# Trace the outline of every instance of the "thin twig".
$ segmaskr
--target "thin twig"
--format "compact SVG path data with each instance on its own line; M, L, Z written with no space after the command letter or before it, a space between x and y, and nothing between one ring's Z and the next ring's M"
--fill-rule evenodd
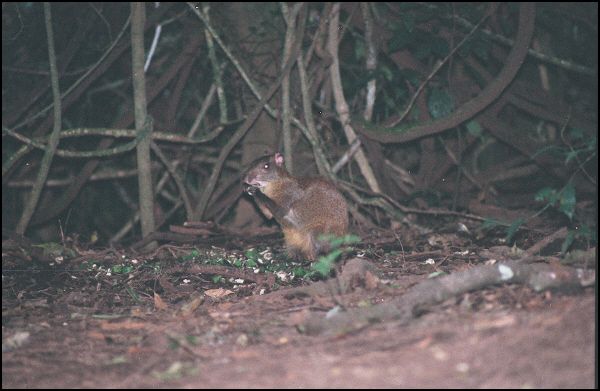
M40 167L34 187L15 230L19 235L24 233L35 210L39 200L43 186L47 178L53 158L59 142L59 135L61 128L62 119L61 114L62 109L61 104L60 92L53 31L52 26L51 7L49 2L44 2L44 12L47 38L52 90L53 94L54 110L53 116L54 120L53 130L48 141L48 147L45 152L41 162Z

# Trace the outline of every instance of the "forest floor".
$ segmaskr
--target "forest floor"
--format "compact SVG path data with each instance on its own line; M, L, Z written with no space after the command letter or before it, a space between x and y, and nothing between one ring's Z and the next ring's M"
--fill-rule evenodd
M450 233L411 238L411 246L376 236L368 237L352 254L372 265L361 281L346 285L335 279L313 282L297 277L310 267L281 260L280 239L264 239L257 249L273 244L273 252L248 250L249 243L233 240L222 246L164 246L149 259L127 250L90 251L69 262L31 263L27 266L3 251L2 314L2 388L260 388L336 387L355 388L400 387L455 388L593 388L596 384L596 300L594 286L568 291L548 290L537 292L527 285L502 284L476 289L425 307L408 319L396 317L320 332L307 332L306 322L310 317L329 318L346 309L370 308L393 300L423 281L450 275L490 262L484 251L492 244ZM597 261L593 260L568 267L595 269ZM531 244L541 238L533 235L520 241ZM264 271L275 264L282 266L280 270Z

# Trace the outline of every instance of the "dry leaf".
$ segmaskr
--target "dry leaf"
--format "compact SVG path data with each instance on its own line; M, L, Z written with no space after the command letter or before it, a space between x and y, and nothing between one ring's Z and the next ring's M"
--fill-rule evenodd
M157 310L163 310L167 309L168 306L156 292L154 292L154 305Z
M210 289L205 291L204 293L208 296L214 298L219 298L227 296L234 293L233 291L224 289L222 288L219 288L215 289Z
M202 304L203 300L203 296L197 296L190 301L184 304L181 308L181 315L185 317L190 315Z

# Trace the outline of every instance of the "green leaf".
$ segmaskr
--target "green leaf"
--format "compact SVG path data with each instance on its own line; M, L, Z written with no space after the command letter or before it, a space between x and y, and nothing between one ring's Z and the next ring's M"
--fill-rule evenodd
M448 93L447 91L439 89L432 89L429 96L428 103L428 108L431 115L434 119L442 118L450 114L454 110L452 97Z
M515 220L507 230L506 239L507 242L512 242L513 237L516 233L522 224L523 224L524 220L523 218L518 218L520 219Z
M341 246L360 242L361 238L355 235L347 235L339 237L335 235L327 234L319 235L318 240L328 242L332 250L327 254L320 257L318 261L311 265L311 269L312 269L322 276L325 277L329 275L334 264L342 253L353 250L349 247L343 247Z
M577 140L583 139L584 135L585 135L584 131L580 128L572 127L574 128L570 128L569 134L572 139L576 141Z
M111 272L117 274L125 274L130 272L133 270L133 266L131 265L127 265L119 264L117 265L113 265L111 268Z
M361 239L359 236L348 234L350 235L341 236L339 237L335 235L327 234L322 234L324 235L319 235L318 240L328 242L332 248L337 248L343 244L347 245L357 243L361 241Z
M578 151L573 150L566 153L565 161L565 164L567 164L572 160L576 158L579 153Z
M565 239L562 244L561 249L561 253L563 254L567 253L566 252L574 241L575 237L575 231L570 230L567 235Z
M576 203L576 195L574 186L570 183L565 186L565 187L561 193L560 198L560 203L559 210L563 212L571 221L574 214Z
M364 42L361 40L356 40L354 50L355 48L354 56L355 54L355 59L360 60L364 59L366 55L366 51Z
M318 262L311 265L311 268L324 277L328 276L331 270L331 269L330 265L328 265L322 262Z
M336 259L342 254L343 250L341 249L336 249L328 254L319 258L319 261L311 265L311 268L317 272L322 276L325 277L329 275Z
M597 242L597 230L593 229L585 224L581 224L581 225L575 227L576 232L577 232L576 236L583 239L592 241Z
M479 138L482 136L483 130L481 126L478 121L474 120L469 120L466 124L467 131L474 137Z
M497 227L500 223L496 220L487 218L487 219L483 220L485 221L481 224L481 228L484 229L489 229Z
M305 276L308 272L305 268L300 267L296 267L292 270L292 274L296 277L301 278Z
M548 202L552 204L557 201L556 200L556 190L552 188L548 187L547 187L540 189L536 194L534 198L536 202L537 201L544 202L544 201Z
M256 249L252 248L253 249L246 250L244 254L248 260L257 260L259 257L258 251Z
M393 72L388 66L384 64L379 69L379 70L383 76L387 81L391 81L393 78Z

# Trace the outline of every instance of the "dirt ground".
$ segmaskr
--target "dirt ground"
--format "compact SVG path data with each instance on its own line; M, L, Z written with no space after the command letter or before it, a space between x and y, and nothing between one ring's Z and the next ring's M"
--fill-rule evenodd
M159 261L160 268L138 266L150 264L143 261L118 275L111 275L97 265L75 273L72 265L34 266L19 269L3 254L3 323L2 388L139 388L311 387L386 388L398 387L537 388L593 388L596 383L596 300L593 286L571 293L536 292L525 286L506 284L470 292L427 308L425 312L409 321L387 320L356 329L327 335L306 335L299 326L308 314L324 316L333 308L359 308L385 303L437 271L451 274L484 262L476 247L466 252L450 252L447 248L432 257L434 264L421 258L407 258L389 251L371 252L365 256L375 266L376 282L336 292L334 279L330 280L331 293L327 295L284 295L282 291L308 285L305 280L278 281L274 284L188 273L199 257ZM96 261L115 262L116 253L106 253ZM121 254L122 259L134 259L131 255Z

